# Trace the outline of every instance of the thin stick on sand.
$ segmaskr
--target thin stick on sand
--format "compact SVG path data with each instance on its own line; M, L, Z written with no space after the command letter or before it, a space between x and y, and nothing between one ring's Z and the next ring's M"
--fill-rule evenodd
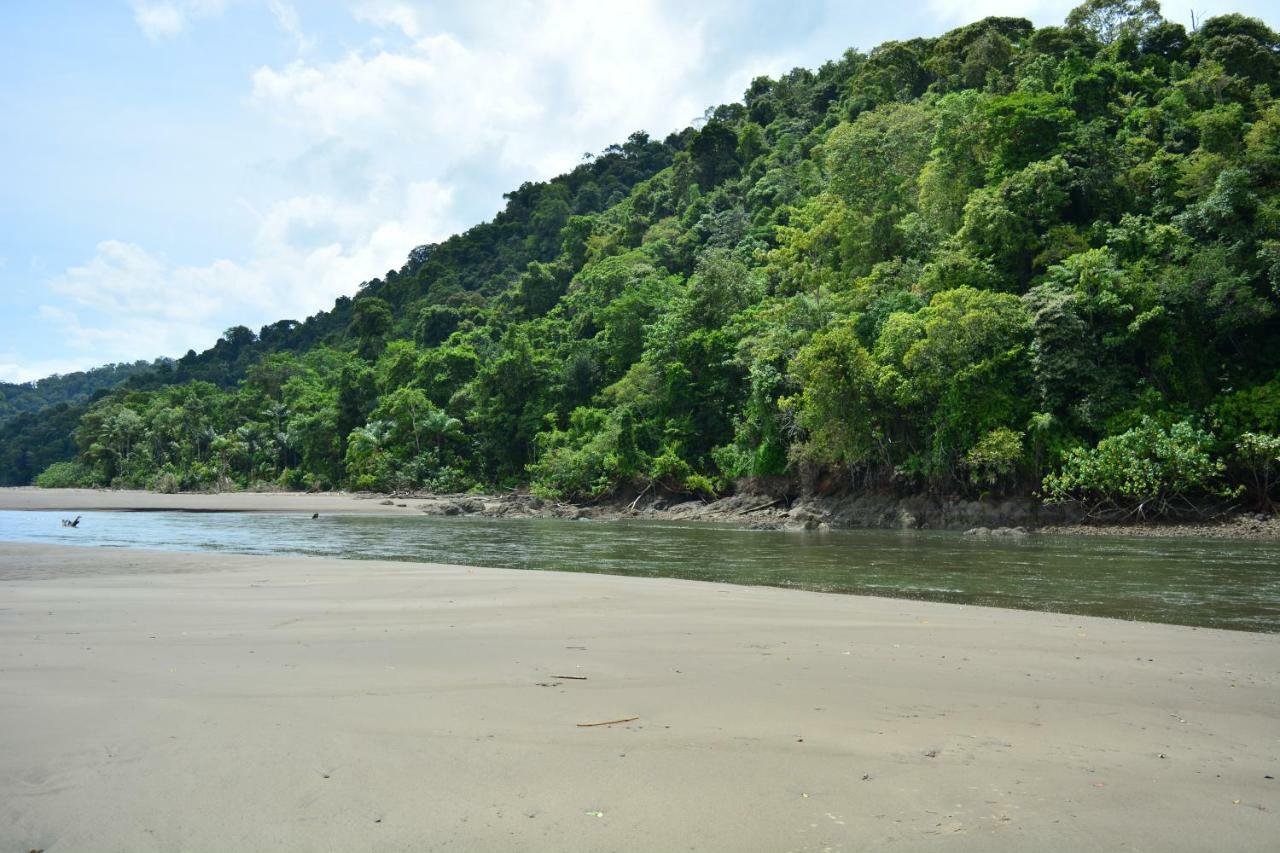
M577 727L587 727L606 726L634 721L639 719L638 715L625 718L598 722L578 723Z

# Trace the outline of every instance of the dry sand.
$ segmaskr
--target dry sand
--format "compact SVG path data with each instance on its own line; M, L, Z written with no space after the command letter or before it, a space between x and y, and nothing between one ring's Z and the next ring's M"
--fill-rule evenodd
M381 562L245 557L4 544L0 546L0 850L7 851L607 851L1114 851L1264 851L1280 845L1280 777L1280 637L1047 614L678 581ZM634 716L635 722L586 728L577 724Z

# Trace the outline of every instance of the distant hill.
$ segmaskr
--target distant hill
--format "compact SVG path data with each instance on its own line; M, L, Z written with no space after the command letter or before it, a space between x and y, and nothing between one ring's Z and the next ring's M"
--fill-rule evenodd
M24 383L11 383L0 381L0 423L20 414L35 411L59 403L74 403L86 400L99 390L111 388L132 377L169 366L171 360L162 358L151 362L141 360L131 363L109 364L87 370L64 374L56 374L36 381Z

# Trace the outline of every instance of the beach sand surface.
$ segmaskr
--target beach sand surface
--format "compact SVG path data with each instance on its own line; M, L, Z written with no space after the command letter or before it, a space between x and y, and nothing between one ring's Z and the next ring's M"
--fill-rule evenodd
M420 514L422 499L392 499L382 495L335 492L308 493L302 492L233 492L203 493L187 492L168 494L137 490L69 489L43 489L32 487L0 487L0 510L83 511L119 510L124 511L253 512L268 512L340 514Z
M931 851L1274 851L1279 843L1280 751L1280 636L939 604L672 580L385 562L130 551L0 543L0 851Z

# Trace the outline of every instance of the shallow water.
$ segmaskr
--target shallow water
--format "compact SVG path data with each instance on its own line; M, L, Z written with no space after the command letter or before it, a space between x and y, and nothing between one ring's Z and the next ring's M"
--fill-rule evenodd
M670 577L910 598L1267 632L1280 632L1280 542L1185 538L1113 538L1034 535L1022 540L976 540L951 532L862 530L801 533L736 529L699 524L427 517L325 516L267 513L86 512L78 529L61 528L63 513L0 511L0 540L176 550L408 560L486 566Z

